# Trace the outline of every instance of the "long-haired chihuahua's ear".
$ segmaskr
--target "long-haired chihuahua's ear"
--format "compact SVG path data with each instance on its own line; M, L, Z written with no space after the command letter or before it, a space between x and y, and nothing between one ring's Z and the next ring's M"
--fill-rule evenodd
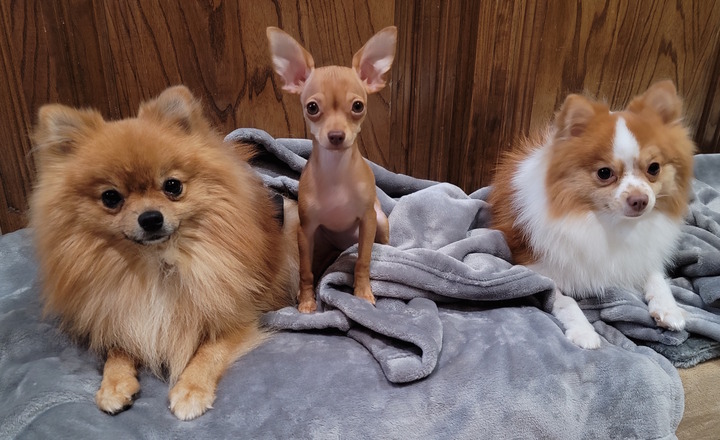
M677 94L674 83L670 80L665 80L652 84L645 93L633 99L628 106L627 110L634 113L641 114L645 112L652 112L659 116L664 124L673 124L679 122L682 117L682 101Z
M364 83L367 93L374 93L384 88L386 81L384 76L390 69L395 56L397 36L397 29L394 25L383 29L370 38L364 46L353 56L352 65L353 68Z
M141 104L139 109L138 118L153 119L159 122L167 123L176 126L189 133L194 131L201 130L205 131L209 129L209 125L203 115L201 104L195 98L187 87L181 85L170 87L165 90L156 98Z
M275 27L267 27L266 32L273 65L275 71L281 78L283 82L283 90L293 93L300 94L308 77L314 68L314 61L311 55L295 40L289 35L280 29Z
M596 110L593 104L590 100L583 96L575 94L569 94L560 109L556 115L555 124L557 131L557 137L561 139L567 139L580 136L585 132L589 123L596 116Z
M48 104L41 107L38 112L38 121L32 135L32 139L34 146L34 152L39 158L54 157L60 158L72 154L80 141L102 125L104 121L100 113L90 109L76 109L58 104Z

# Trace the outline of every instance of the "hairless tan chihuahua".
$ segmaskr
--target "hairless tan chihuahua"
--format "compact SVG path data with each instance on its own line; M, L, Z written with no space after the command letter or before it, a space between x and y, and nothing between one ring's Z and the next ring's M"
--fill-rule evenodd
M283 89L299 95L304 108L304 117L313 136L313 147L311 155L300 177L298 195L299 220L298 237L301 282L298 294L298 310L307 313L317 310L313 282L313 261L317 261L318 241L323 241L341 251L355 243L359 244L354 276L354 294L374 304L375 300L370 286L369 269L373 242L385 244L389 242L389 223L377 200L374 174L361 155L355 141L366 114L366 95L380 91L385 85L384 74L390 69L395 53L397 31L395 27L387 27L376 34L354 55L351 68L339 66L315 67L313 58L304 48L285 32L275 27L268 27L267 32L274 68L284 83Z

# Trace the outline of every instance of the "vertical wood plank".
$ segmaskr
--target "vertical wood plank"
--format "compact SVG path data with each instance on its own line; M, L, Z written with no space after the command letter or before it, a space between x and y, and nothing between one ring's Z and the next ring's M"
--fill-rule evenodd
M36 48L43 44L36 23L31 20L37 15L34 2L21 3L13 5L0 1L0 77L0 114L4 115L0 124L0 138L3 142L0 146L0 229L9 232L22 227L26 224L25 214L34 168L29 157L31 146L28 134L29 128L32 124L32 117L25 96L33 96L35 92L23 75L26 67L35 61L32 57L28 57L21 49L25 47ZM27 28L22 24L29 21ZM23 91L29 91L29 95Z

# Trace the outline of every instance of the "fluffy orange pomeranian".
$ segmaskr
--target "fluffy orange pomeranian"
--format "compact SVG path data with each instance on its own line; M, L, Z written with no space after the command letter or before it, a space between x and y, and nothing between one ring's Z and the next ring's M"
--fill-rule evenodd
M216 386L223 372L234 360L262 342L266 335L258 323L261 313L293 304L293 296L298 288L297 248L293 241L296 216L289 208L284 227L274 218L277 210L270 196L246 161L252 156L248 148L227 146L203 116L201 107L186 87L180 86L169 88L154 100L141 104L138 117L108 122L95 110L79 110L55 104L42 106L33 136L38 176L31 202L30 214L42 280L46 313L58 316L64 331L106 357L102 381L95 401L101 410L113 414L129 406L140 388L136 369L141 366L170 381L170 410L184 421L201 415L214 403Z

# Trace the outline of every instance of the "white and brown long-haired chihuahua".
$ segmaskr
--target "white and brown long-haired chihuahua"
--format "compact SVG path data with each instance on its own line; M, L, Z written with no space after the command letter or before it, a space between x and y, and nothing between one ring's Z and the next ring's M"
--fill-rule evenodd
M516 264L523 264L556 282L552 312L564 326L566 337L582 348L600 347L600 337L581 311L575 299L601 296L607 287L629 288L642 292L650 313L659 327L682 330L686 324L682 311L676 304L665 276L665 268L671 261L687 206L691 182L694 145L681 121L682 103L671 80L653 84L644 94L633 99L625 110L612 113L606 105L580 95L569 95L556 115L553 124L538 136L522 140L517 147L503 158L497 170L490 199L493 207L493 223L506 237Z

